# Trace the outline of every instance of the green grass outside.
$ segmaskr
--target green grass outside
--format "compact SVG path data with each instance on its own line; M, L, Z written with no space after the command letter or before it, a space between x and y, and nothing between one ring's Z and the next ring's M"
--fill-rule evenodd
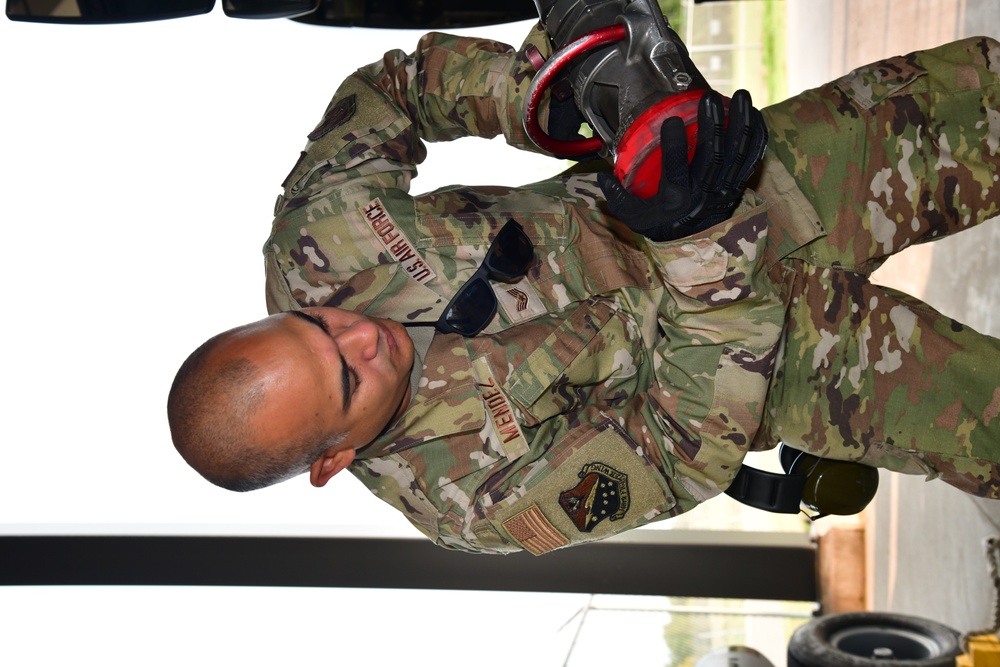
M731 77L713 84L724 94L731 94L736 88L746 88L751 92L757 105L762 106L783 100L787 95L785 59L786 0L734 0L727 2L688 4L688 0L660 0L660 7L683 39L692 38L692 56L699 68L712 81L711 72L706 68L710 54L698 49L706 45L706 38L720 44L719 37L710 38L706 30L711 21L723 21L721 44L736 46L736 50L730 52L724 47L715 53L729 63ZM693 21L691 36L685 30L686 23Z
M763 16L763 41L764 49L762 60L769 104L783 100L787 97L787 80L785 64L786 47L785 32L785 0L764 0Z

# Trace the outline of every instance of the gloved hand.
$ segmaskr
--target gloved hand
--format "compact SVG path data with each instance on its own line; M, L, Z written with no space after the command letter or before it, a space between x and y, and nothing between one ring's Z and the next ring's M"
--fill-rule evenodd
M553 95L550 97L549 108L548 135L556 139L563 140L574 140L581 139L580 128L585 121L572 96L562 100Z
M730 101L728 126L724 126L725 112L721 95L714 91L707 92L699 102L696 151L689 166L685 126L680 118L670 117L661 126L662 174L657 195L644 200L627 191L612 173L599 173L598 181L613 214L632 229L654 241L669 241L692 235L727 219L738 205L746 183L762 159L767 140L767 132L761 113L752 106L750 95L746 90L738 90Z
M583 140L584 136L580 132L581 127L586 121L576 104L572 94L561 100L554 94L550 96L549 106L548 135L556 140L571 141ZM574 156L572 159L578 162L586 162L599 159L601 155L597 152Z

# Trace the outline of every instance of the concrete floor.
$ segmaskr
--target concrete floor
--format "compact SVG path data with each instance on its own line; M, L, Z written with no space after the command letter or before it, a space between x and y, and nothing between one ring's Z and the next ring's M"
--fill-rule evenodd
M936 620L963 632L993 627L994 607L998 594L988 570L985 541L1000 534L1000 501L973 498L942 483L883 472L879 495L863 516L866 529L867 604L870 609L905 613ZM984 34L1000 38L1000 3L990 0L789 0L789 61L797 64L790 74L790 92L818 84L872 60L972 35ZM1000 337L1000 218L960 235L903 253L878 272L881 281L922 297L944 313L984 333Z

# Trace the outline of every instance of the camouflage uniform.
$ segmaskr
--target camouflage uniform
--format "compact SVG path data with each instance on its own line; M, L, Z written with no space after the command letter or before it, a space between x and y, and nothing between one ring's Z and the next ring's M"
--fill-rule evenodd
M496 554L524 548L534 553L597 539L686 511L727 488L749 448L770 449L780 436L797 446L911 470L915 464L885 440L858 440L876 421L868 406L900 413L895 379L887 391L884 375L910 359L920 367L900 391L904 402L931 391L950 348L921 351L930 333L972 348L971 333L937 318L920 325L891 309L902 304L917 314L917 305L895 294L892 306L869 298L865 274L885 255L915 240L916 232L885 233L886 221L928 221L924 234L975 223L996 209L984 195L996 172L996 76L1000 51L993 43L972 41L943 49L938 74L925 74L910 86L969 89L974 108L951 109L951 94L925 96L949 104L947 116L914 102L902 106L881 102L885 94L911 99L900 89L930 55L864 71L767 111L773 141L758 182L730 219L695 237L664 243L648 242L609 216L593 175L565 175L518 188L453 186L413 198L406 190L429 141L502 134L511 145L532 150L518 119L531 68L525 57L495 42L430 33L410 57L396 50L350 77L338 90L278 198L272 235L265 247L269 311L315 305L339 306L412 324L430 324L479 265L495 233L510 217L520 222L535 245L535 262L520 283L493 285L501 307L491 324L475 339L437 333L424 352L418 389L401 420L359 453L351 472L441 546ZM932 205L951 182L950 169L972 202ZM997 378L995 341L976 336L975 352L991 363L990 384ZM929 161L926 173L898 165L897 152ZM960 119L954 133L940 134L954 111ZM950 440L974 431L959 420ZM547 51L542 34L536 30L527 39ZM955 207L957 220L938 221ZM842 418L824 431L825 417ZM935 118L926 127L918 113Z
M757 193L772 205L771 233L789 228L786 217L773 215L775 201L794 202L803 218L819 222L827 234L792 250L793 243L779 250L783 300L789 304L785 333L758 442L783 441L826 457L858 461L892 470L938 477L971 494L1000 497L1000 342L944 316L909 295L870 283L867 276L895 251L971 227L998 214L1000 163L1000 89L1000 46L989 38L973 38L928 51L893 58L859 69L834 82L764 110L770 137L768 168L790 172L796 187L787 195L758 188Z

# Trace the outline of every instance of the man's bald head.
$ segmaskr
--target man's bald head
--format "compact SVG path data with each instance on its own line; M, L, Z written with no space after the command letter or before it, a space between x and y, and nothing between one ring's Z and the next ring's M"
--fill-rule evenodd
M265 416L261 413L269 398L268 369L262 367L250 352L246 342L253 340L253 325L247 325L218 335L208 340L191 354L178 371L168 396L168 418L174 444L181 456L199 473L214 484L235 491L248 491L274 484L301 473L326 450L337 443L337 435L325 437L304 425L304 434L288 434L289 439L283 443L263 442L259 422Z
M192 353L178 371L168 398L168 416L174 444L185 460L212 483L234 490L249 490L275 483L309 470L312 483L319 487L353 461L355 450L370 443L403 413L409 403L413 345L402 324L339 309L319 307L278 314L213 337Z

